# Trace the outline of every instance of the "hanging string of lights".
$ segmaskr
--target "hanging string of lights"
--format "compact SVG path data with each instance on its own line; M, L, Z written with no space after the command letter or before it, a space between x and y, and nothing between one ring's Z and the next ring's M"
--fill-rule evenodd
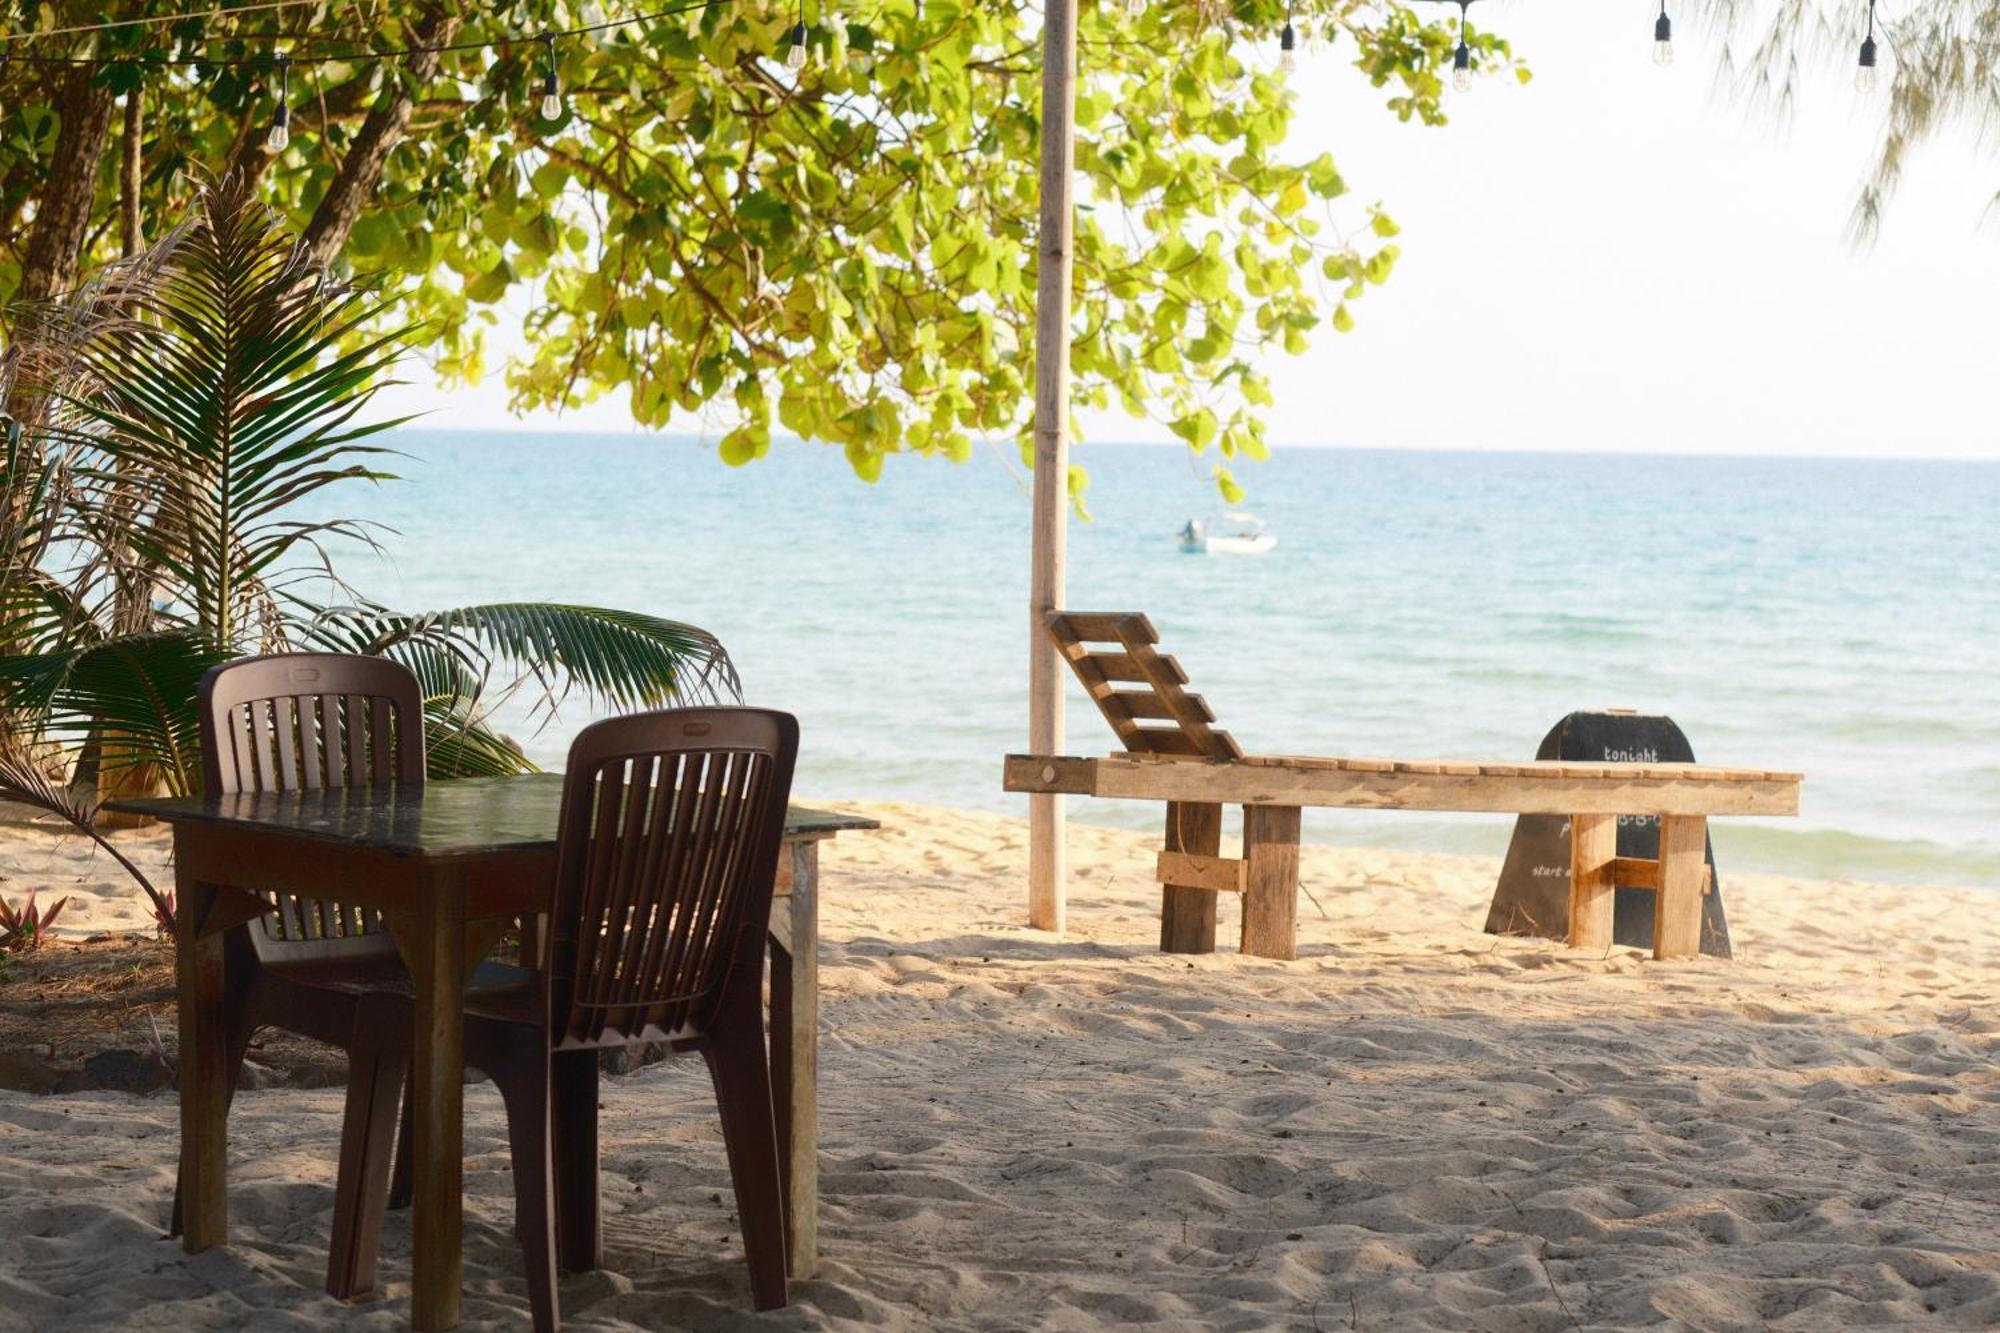
M1856 90L1864 95L1872 94L1878 85L1878 47L1876 35L1876 0L1867 0L1867 32L1860 49L1856 80ZM1460 93L1471 88L1475 59L1468 41L1467 9L1476 0L1434 0L1440 3L1456 4L1459 8L1459 41L1453 55L1453 85ZM1660 0L1659 12L1653 27L1653 61L1664 68L1673 64L1675 54L1668 0ZM1288 0L1287 21L1281 36L1280 67L1288 71L1295 67L1295 41L1292 19L1295 0Z
M316 66L399 60L415 55L505 49L529 39L542 41L546 63L539 109L544 120L559 121L564 113L556 57L558 39L576 38L707 10L727 0L692 0L637 15L544 32L531 39L510 37L343 52L290 51L271 55L152 55L108 57L46 54L5 50L10 44L196 21L214 22L233 17L295 9L313 4L315 0L256 0L250 3L183 13L126 18L43 30L0 33L0 69L8 62L52 66L264 67L276 74L278 104L266 143L275 153L289 144L289 68L295 64ZM1469 7L1476 0L1434 0L1459 6L1458 39L1453 55L1453 87L1462 93L1471 87L1476 66L1470 42ZM1855 87L1863 94L1873 93L1878 83L1877 0L1868 0L1867 29L1859 54ZM795 23L788 29L784 63L794 73L806 67L810 52L804 0L798 0ZM1662 0L1654 25L1653 60L1662 67L1673 64L1674 55L1668 0ZM1296 0L1287 0L1285 21L1280 34L1280 70L1290 74L1297 66ZM299 43L296 34L240 32L227 38L233 42ZM1123 0L1129 14L1143 15L1148 0Z
M685 0L678 4L640 14L536 34L532 38L507 37L340 52L291 53L286 57L292 65L326 65L398 60L415 55L503 49L531 41L580 37L712 9L727 0ZM29 64L67 66L205 67L214 68L254 66L274 68L278 57L267 55L229 56L210 54L186 55L90 56L7 53L4 59ZM0 43L104 31L145 22L177 23L289 7L300 0L284 0L280 3L248 6L240 9L208 10L144 20L108 21L104 24L38 32L0 34ZM240 32L227 37L229 42L287 44L301 41L297 34Z

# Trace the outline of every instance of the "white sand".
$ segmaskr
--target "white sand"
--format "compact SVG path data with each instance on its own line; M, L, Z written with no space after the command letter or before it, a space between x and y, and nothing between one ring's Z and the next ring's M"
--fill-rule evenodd
M1722 874L1739 958L1671 964L1479 934L1496 866L1480 859L1309 848L1300 961L1160 956L1149 839L1087 828L1075 831L1070 937L1060 941L1023 929L1025 825L996 816L898 804L867 807L888 829L839 839L824 860L823 1271L782 1315L751 1317L717 1126L699 1061L679 1061L605 1084L607 1272L564 1280L565 1313L576 1328L704 1327L1438 1329L2000 1327L2000 898L1969 890L1887 888ZM172 1097L0 1095L0 1328L400 1328L408 1310L408 1216L389 1219L380 1299L346 1308L321 1295L340 1092L244 1092L232 1122L232 1246L191 1259L162 1239L176 1140ZM526 1327L499 1100L485 1085L468 1091L467 1327ZM0 829L0 893L37 881L96 899L69 926L139 925L148 915L101 857ZM131 843L157 865L165 843L145 834Z

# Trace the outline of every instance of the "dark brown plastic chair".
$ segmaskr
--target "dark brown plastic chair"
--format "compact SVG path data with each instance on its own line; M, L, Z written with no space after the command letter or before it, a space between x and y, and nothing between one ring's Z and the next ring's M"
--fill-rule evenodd
M492 1076L506 1104L517 1194L517 1221L537 1333L558 1329L557 1243L567 1272L591 1271L601 1265L597 1138L597 1052L647 1041L704 1055L714 1083L757 1309L776 1309L788 1303L784 1195L763 1022L762 985L765 938L797 747L797 721L786 713L740 708L702 708L647 713L599 722L580 733L570 749L561 813L556 887L544 960L510 992L469 997L464 1049L468 1063Z
M327 1282L328 1293L345 1300L372 1288L396 1122L412 1041L410 978L379 913L286 894L266 894L269 913L225 933L228 1088L232 1101L252 1034L260 1027L278 1027L343 1049L350 1061ZM241 659L211 669L200 682L199 709L205 790L221 794L424 782L426 767L421 693L412 673L394 662L372 657L300 653ZM180 1231L180 1199L177 1187L172 1231Z

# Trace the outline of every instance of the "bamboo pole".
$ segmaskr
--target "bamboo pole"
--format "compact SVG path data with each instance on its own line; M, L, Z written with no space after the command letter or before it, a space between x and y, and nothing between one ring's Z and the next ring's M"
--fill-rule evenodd
M1045 0L1037 303L1035 441L1030 627L1029 742L1031 753L1061 754L1064 744L1063 668L1046 630L1047 615L1063 606L1065 580L1070 377L1069 369L1073 231L1074 107L1077 41L1076 0ZM1065 818L1062 795L1040 794L1030 796L1030 925L1059 933L1064 929L1066 880Z

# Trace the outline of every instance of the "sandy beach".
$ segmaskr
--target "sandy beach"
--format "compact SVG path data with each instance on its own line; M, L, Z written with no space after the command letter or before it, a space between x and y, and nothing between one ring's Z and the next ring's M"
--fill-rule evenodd
M706 1073L684 1059L604 1084L606 1272L564 1280L563 1313L575 1328L729 1328L1713 1329L2000 1325L2000 914L1988 892L1739 876L1722 867L1738 958L1675 963L1479 933L1497 865L1480 858L1308 847L1298 962L1159 955L1151 838L1076 827L1069 935L1059 940L1024 928L1025 823L1001 816L906 804L869 804L884 831L840 838L823 861L823 1269L781 1314L752 1316ZM163 1239L177 1139L173 1094L0 1095L0 1328L400 1328L407 1317L409 1218L389 1218L378 1299L344 1307L321 1293L341 1092L280 1087L242 1093L231 1124L233 1245L192 1259ZM500 1101L485 1084L467 1092L467 1327L526 1328ZM143 898L85 844L12 825L0 830L0 893L73 894L67 933L144 929ZM137 860L165 871L164 835L119 835Z

